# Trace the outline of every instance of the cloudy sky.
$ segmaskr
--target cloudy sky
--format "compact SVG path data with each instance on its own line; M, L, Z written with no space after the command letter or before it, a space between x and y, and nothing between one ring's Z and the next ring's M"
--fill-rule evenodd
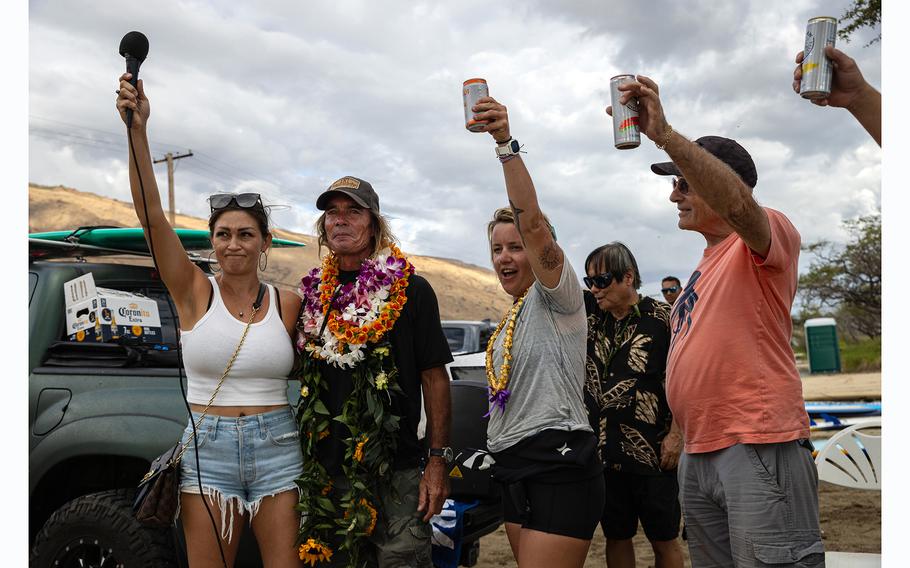
M737 139L752 153L759 173L757 196L762 204L786 211L806 241L846 238L840 221L876 211L881 205L881 150L844 110L816 108L790 90L794 54L802 49L807 18L820 15L842 16L849 0L796 0L609 3L595 1L498 3L482 2L184 2L171 0L130 3L89 0L55 1L32 0L29 4L28 181L67 186L125 200L129 199L125 130L114 110L114 90L125 63L116 50L125 31L141 30L152 46L141 71L152 108L149 132L155 157L192 150L195 156L177 161L177 202L180 212L206 216L205 196L217 191L259 191L269 203L288 206L273 214L277 226L311 233L317 194L333 180L347 173L372 181L406 251L489 265L484 227L493 209L506 203L502 175L489 134L471 134L463 128L461 82L469 77L485 77L492 95L509 107L513 135L520 141L543 208L555 224L559 240L578 271L588 251L610 240L623 240L637 256L646 294L656 294L661 276L672 273L685 279L699 260L705 242L699 234L678 231L668 180L651 174L648 164L668 158L646 138L637 150L614 150L609 116L609 78L622 72L647 74L659 83L667 117L675 129L692 138L711 133ZM856 58L870 83L881 86L881 46L862 47L876 32L864 31L842 47ZM166 167L156 165L159 187L166 193Z

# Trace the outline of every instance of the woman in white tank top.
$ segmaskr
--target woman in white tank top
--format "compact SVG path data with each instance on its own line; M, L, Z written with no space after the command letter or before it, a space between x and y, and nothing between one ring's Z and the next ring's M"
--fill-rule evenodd
M303 468L296 424L286 395L287 380L294 361L293 337L301 300L295 293L268 286L236 361L181 462L181 516L190 566L223 566L204 499L213 511L227 563L233 565L245 519L250 521L266 568L303 566L295 547L300 514L294 509L299 497L295 481ZM176 304L188 387L188 400L197 419L205 408L253 312L253 306L260 288L258 269L266 261L271 242L267 214L257 193L211 195L209 224L214 255L222 269L212 278L188 259L185 249L164 215L154 174L146 129L150 108L140 79L137 89L129 83L129 73L120 77L117 108L126 123L126 110L133 110L129 164L130 185L135 209L152 249L162 279ZM193 430L189 426L183 440L188 440Z

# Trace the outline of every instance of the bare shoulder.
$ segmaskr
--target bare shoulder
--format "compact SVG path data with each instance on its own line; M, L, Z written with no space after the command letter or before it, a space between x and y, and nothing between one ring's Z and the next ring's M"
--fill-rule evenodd
M289 330L293 328L298 317L302 301L300 297L294 291L285 289L276 289L280 297L281 318Z

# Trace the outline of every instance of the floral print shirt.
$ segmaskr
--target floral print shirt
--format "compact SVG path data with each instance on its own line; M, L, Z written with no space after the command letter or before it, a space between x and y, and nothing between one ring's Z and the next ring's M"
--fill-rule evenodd
M669 320L671 305L648 297L640 297L639 301L625 317L617 321L611 313L600 308L590 291L584 293L588 324L585 393L585 400L591 425L598 438L598 450L607 470L641 474L656 474L660 472L660 447L673 422L665 393L665 371L670 339Z

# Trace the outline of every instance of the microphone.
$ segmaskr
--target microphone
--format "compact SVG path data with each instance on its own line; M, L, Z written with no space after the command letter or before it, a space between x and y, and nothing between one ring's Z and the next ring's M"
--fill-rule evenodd
M130 31L122 39L119 46L119 52L126 60L126 71L132 75L130 82L135 88L137 86L139 69L140 65L145 59L149 50L149 43L147 37L139 31ZM128 108L126 112L127 122L127 129L131 128L133 110Z

